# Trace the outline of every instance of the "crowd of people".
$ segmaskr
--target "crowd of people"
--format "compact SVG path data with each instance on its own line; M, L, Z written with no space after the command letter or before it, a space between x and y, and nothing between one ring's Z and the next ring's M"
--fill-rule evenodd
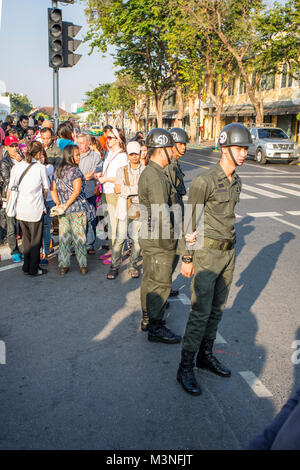
M88 255L96 255L96 224L102 219L108 220L107 235L103 245L104 253L99 258L102 263L110 266L108 279L116 279L125 249L125 242L127 238L127 219L131 220L135 217L134 212L138 205L137 186L139 177L147 162L147 150L142 132L138 132L127 145L124 131L106 124L100 138L90 135L89 131L81 132L73 117L59 125L55 134L52 121L40 117L31 127L29 117L22 114L16 124L10 115L1 126L2 156L0 160L0 209L1 213L0 226L0 243L7 241L13 262L18 263L24 259L23 268L24 273L34 277L46 274L49 255L53 250L55 236L59 235L58 265L60 275L64 275L70 270L70 256L76 255L80 270L83 275L87 274ZM127 242L128 253L130 254L129 273L132 278L139 277L137 262L140 252L137 236L139 226L137 220L133 225L137 228L131 244ZM10 198L14 199L16 191L15 213L11 214L7 209Z
M144 142L143 133L139 132L127 143L123 130L106 125L100 139L80 131L72 119L59 125L56 134L50 121L40 119L35 128L29 127L28 116L21 116L16 126L9 116L0 129L0 136L4 149L0 163L1 227L2 238L7 240L13 261L18 263L24 260L22 268L26 276L41 276L47 273L48 257L52 249L52 237L59 233L58 265L61 277L68 273L72 254L76 256L81 274L86 275L88 271L88 256L96 254L96 226L101 219L107 221L105 253L98 257L104 265L109 265L107 279L116 280L124 254L126 242L129 254L128 273L131 278L139 278L138 259L143 256L143 276L140 290L142 315L141 330L148 332L148 341L169 344L182 343L181 357L176 378L184 390L191 395L200 395L202 391L194 373L195 362L198 369L207 369L222 378L231 377L231 371L214 356L213 346L228 296L235 265L235 251L234 208L240 197L241 180L234 170L244 163L251 140L250 131L238 122L225 126L220 135L221 160L208 171L198 176L191 183L187 206L192 208L190 225L186 223L185 207L183 200L186 190L179 160L185 153L188 137L184 129L152 129ZM272 423L248 445L248 449L299 449L299 426L295 427L299 414L299 389L295 398L290 399ZM180 292L172 290L172 277L180 256L182 261L181 272L187 278L193 277L191 288L191 309L183 338L169 329L164 318L169 296L177 296ZM205 218L201 245L197 245L198 236L197 208L200 204ZM157 216L153 213L156 206L169 208ZM140 213L146 209L146 234L141 227L144 220ZM172 229L167 238L162 234L166 224ZM158 237L152 237L153 226L158 223ZM175 237L176 223L180 227L181 239ZM179 219L174 216L174 207L179 208Z

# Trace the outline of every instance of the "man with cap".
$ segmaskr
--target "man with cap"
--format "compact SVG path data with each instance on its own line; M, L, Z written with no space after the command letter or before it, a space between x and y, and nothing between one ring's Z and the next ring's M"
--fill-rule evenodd
M122 253L128 233L132 241L132 245L129 262L128 273L131 278L139 278L139 273L137 264L140 253L140 247L138 239L139 230L141 225L139 219L140 215L138 195L138 182L141 174L145 167L140 162L141 147L139 143L135 141L131 141L127 145L128 164L117 169L114 188L114 193L118 195L118 201L115 214L117 221L116 237L112 248L111 267L107 275L107 279L114 279L117 277L121 262L121 257Z
M180 342L181 338L166 327L163 318L172 283L172 268L175 256L176 242L174 234L174 221L170 212L171 202L171 187L164 169L171 162L174 143L172 135L164 129L157 128L150 131L146 139L150 160L140 177L138 185L138 193L140 205L142 226L141 226L139 242L143 253L143 276L141 286L141 303L143 316L141 326L142 331L148 330L148 340L154 342L160 342L171 344Z
M183 339L181 360L177 374L177 379L186 392L195 395L201 395L201 389L194 376L194 357L197 352L196 367L208 369L212 372L222 377L229 377L232 373L213 354L213 344L216 337L218 327L228 296L229 290L232 280L235 262L235 231L234 227L235 219L234 208L240 197L241 187L241 180L234 170L243 164L246 157L248 148L252 141L249 130L241 124L233 123L224 127L219 136L219 145L221 149L221 160L211 169L193 179L189 192L188 206L191 210L191 221L188 227L185 219L186 231L185 241L190 243L184 244L184 237L179 243L182 255L182 263L181 272L186 278L194 275L191 286L191 310ZM203 210L204 215L203 224L203 236L200 241L200 226L195 217Z
M0 194L2 203L1 216L1 223L6 222L7 238L12 257L13 262L22 262L22 256L20 253L16 237L16 221L15 217L6 217L6 200L11 171L14 165L23 160L19 151L19 142L17 138L13 136L9 136L4 139L5 153L3 158L0 162Z
M179 159L185 155L186 151L186 146L188 142L188 136L185 130L181 128L172 128L169 132L171 133L174 140L173 154L173 158L170 165L169 165L164 169L169 179L171 186L171 197L172 205L179 205L181 212L181 220L183 221L184 212L184 208L183 197L186 193L186 190L184 182L184 173L183 173L179 163ZM176 254L173 267L173 274L177 266L179 259L179 255ZM172 290L171 288L170 297L175 297L179 294L179 290Z

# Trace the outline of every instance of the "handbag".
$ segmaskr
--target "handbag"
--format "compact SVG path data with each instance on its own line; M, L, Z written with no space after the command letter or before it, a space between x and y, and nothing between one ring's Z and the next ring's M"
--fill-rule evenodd
M134 220L140 217L140 211L138 210L136 210L134 214L130 213L133 211L130 211L130 207L133 206L132 199L130 196L127 199L127 214L129 219L133 219ZM124 169L124 173L126 186L130 186L129 175L128 171L128 167L126 166Z
M61 207L57 206L53 206L55 207L52 207L49 213L51 217L59 216L64 215L65 211Z
M21 182L30 169L36 162L32 162L25 170L22 174L19 180L18 185L12 187L10 197L7 203L6 212L7 217L16 217L16 210L17 202L19 194L19 187L21 183Z

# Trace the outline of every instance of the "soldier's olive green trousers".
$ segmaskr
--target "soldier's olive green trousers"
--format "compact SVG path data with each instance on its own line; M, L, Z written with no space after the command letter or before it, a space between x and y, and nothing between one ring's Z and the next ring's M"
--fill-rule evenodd
M143 274L140 293L142 310L147 312L150 320L159 321L163 319L165 309L165 305L171 291L172 279L172 271L175 255L175 250L167 251L151 246L151 242L144 240L139 240L143 255Z
M192 280L191 289L192 294L191 299L191 305L192 309L189 316L183 340L183 349L192 352L198 351L203 339L215 340L218 327L220 321L226 304L233 276L235 261L235 249L224 251L204 248L201 250L196 250L193 256L194 270L194 276Z

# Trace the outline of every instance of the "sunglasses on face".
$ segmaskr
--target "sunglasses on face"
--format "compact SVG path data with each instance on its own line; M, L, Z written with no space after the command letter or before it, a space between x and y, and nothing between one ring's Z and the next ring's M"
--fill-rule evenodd
M116 139L116 137L114 136L107 136L107 139L112 140L112 139Z
M20 146L16 143L10 145L11 149L13 147L18 147Z

